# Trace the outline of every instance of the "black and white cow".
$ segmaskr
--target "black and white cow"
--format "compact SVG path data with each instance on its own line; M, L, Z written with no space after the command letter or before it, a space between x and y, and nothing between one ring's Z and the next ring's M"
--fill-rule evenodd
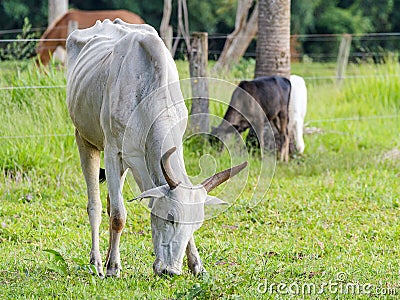
M229 134L235 129L240 133L249 128L255 131L260 142L260 146L264 147L264 127L266 122L270 121L272 126L276 127L279 133L280 141L280 159L287 161L289 153L289 146L288 125L289 119L288 115L289 111L289 102L291 89L291 85L289 80L283 77L277 76L266 76L257 78L251 81L242 81L235 90L232 95L228 110L225 114L224 120L219 126L212 129L211 135L222 139Z

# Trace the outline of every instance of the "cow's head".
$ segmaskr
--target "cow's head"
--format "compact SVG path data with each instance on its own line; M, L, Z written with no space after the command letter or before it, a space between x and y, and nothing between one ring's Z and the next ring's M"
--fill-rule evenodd
M227 141L233 136L231 135L236 135L240 134L250 127L250 123L239 113L235 110L233 108L229 107L227 112L224 118L221 123L218 127L212 127L212 130L209 136L209 141L212 146L217 149L222 150L222 141ZM229 110L233 110L230 114Z
M216 197L209 196L206 194L222 183L238 173L247 166L247 162L218 173L205 180L202 184L195 186L189 186L182 183L175 177L170 166L169 159L170 155L176 150L175 147L165 153L161 160L161 169L168 184L145 191L135 199L152 198L151 220L153 244L156 257L153 267L155 273L159 275L165 274L170 275L177 275L181 274L183 259L189 241L193 234L202 224L204 220L204 205L211 204L227 204Z

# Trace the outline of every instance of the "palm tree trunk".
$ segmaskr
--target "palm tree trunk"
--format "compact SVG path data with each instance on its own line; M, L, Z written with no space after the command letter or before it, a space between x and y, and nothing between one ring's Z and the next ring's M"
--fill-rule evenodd
M290 0L259 0L258 14L258 34L256 52L256 62L255 77L271 75L279 75L289 78L290 74Z

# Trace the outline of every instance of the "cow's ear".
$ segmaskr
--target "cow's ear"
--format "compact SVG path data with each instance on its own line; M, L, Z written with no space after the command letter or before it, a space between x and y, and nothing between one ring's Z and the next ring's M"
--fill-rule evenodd
M135 200L138 200L146 198L157 198L164 197L168 192L170 190L168 185L167 184L162 186L154 188L153 188L143 192L143 193L131 200L128 200L128 202L131 202Z
M245 89L247 85L248 81L241 81L238 86L243 89Z
M205 205L228 205L228 203L218 198L213 196L207 195L206 202L205 200Z

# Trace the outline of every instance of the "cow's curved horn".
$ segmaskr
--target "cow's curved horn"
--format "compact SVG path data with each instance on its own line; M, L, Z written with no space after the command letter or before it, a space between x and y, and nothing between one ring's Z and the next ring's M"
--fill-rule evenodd
M207 179L203 181L202 185L207 190L205 191L209 192L230 178L236 175L237 174L247 166L248 162L247 161L243 162L243 163L228 169L215 174Z
M172 153L176 151L176 147L173 147L167 151L162 157L160 162L162 171L165 178L171 190L176 188L180 183L180 181L176 179L173 173L172 169L170 165L169 159L172 154Z

